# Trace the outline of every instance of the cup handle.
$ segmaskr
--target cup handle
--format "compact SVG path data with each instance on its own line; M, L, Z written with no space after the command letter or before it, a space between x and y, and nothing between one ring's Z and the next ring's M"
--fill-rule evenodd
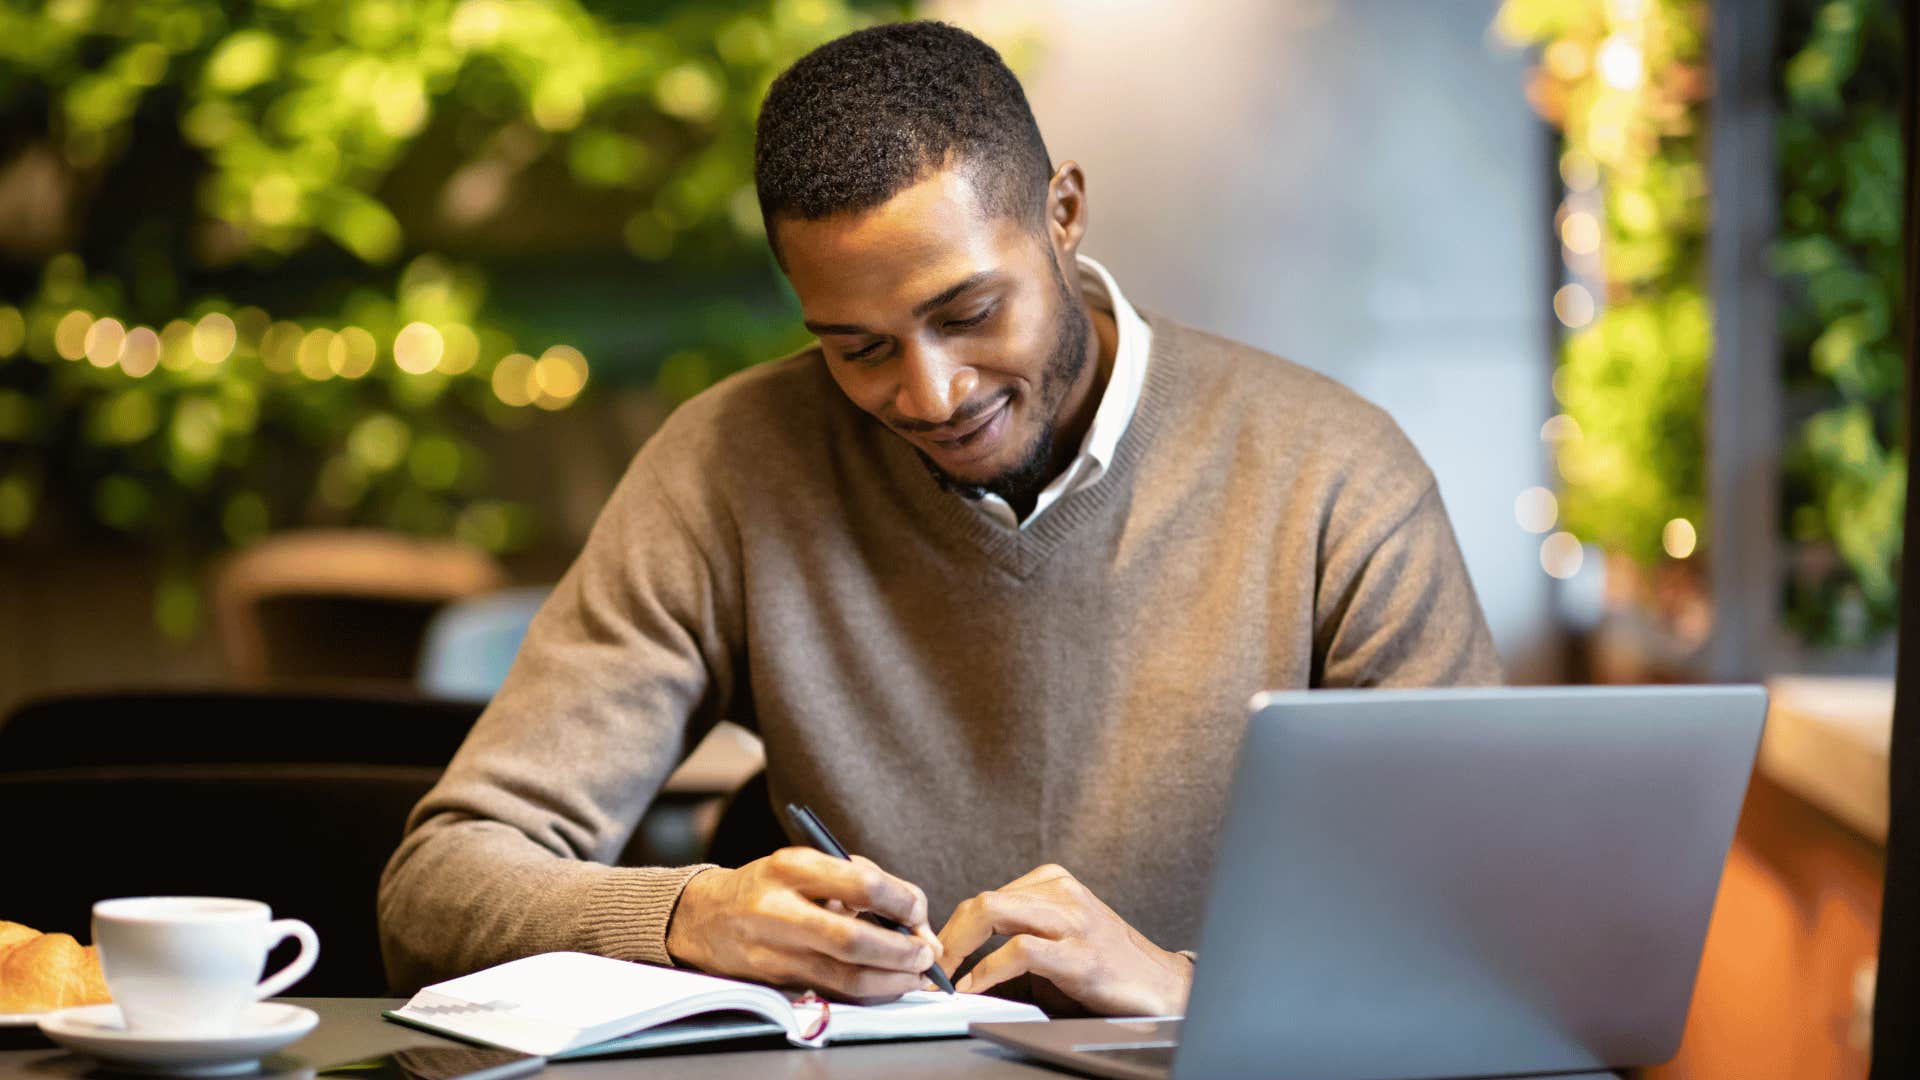
M290 936L300 941L300 952L292 962L275 974L265 979L255 987L253 997L257 1000L278 995L310 972L318 957L319 943L315 931L306 923L297 919L287 918L272 921L266 928L270 949Z

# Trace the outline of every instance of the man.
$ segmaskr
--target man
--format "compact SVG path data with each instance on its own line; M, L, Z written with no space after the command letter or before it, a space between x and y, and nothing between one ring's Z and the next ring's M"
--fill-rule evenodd
M936 22L866 29L822 46L772 84L759 119L755 177L769 238L819 344L730 379L680 408L637 455L576 562L539 614L505 684L436 789L419 806L381 884L380 911L389 974L403 988L541 950L578 949L876 1001L917 987L935 960L958 972L961 990L984 991L1022 977L1095 1013L1177 1014L1189 989L1203 888L1249 695L1271 687L1473 684L1498 681L1498 662L1431 474L1390 419L1343 388L1296 365L1133 309L1104 268L1077 254L1090 218L1084 173L1073 161L1053 166L1017 81L985 43ZM607 867L682 754L723 717L761 734L774 801L811 804L864 860L848 864L796 847L739 867ZM852 918L859 909L884 913L915 929L910 938Z

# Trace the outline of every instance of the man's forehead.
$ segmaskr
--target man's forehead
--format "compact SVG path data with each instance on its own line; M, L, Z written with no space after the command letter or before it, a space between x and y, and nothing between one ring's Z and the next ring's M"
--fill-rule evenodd
M1019 224L1003 216L982 213L968 180L956 170L941 170L905 189L882 205L861 213L811 221L791 220L778 223L780 246L788 275L810 322L835 323L877 317L881 308L907 309L970 277L1001 268L1009 252L1007 229L1019 232Z

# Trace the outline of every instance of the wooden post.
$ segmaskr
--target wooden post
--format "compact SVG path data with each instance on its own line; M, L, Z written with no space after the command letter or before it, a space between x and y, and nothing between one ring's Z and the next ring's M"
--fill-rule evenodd
M1906 175L1905 276L1902 328L1906 355L1907 456L1909 481L1903 536L1903 575L1909 579L1901 590L1895 712L1890 759L1890 821L1875 1014L1872 1080L1893 1080L1920 1074L1920 927L1920 592L1911 587L1911 576L1920 565L1920 504L1913 496L1915 434L1920 432L1920 395L1914 392L1920 372L1920 335L1916 334L1915 290L1920 284L1920 99L1920 0L1908 0L1904 7Z

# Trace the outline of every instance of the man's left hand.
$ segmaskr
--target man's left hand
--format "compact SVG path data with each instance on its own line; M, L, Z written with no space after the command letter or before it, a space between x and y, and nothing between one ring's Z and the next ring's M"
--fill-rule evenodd
M960 903L939 934L944 956L956 965L996 933L1010 936L1001 947L984 957L955 987L962 992L980 992L1025 972L1045 979L1089 1011L1106 1015L1176 1015L1183 1012L1192 980L1192 963L1186 956L1161 949L1134 929L1060 865L1045 865L996 890L981 893Z

